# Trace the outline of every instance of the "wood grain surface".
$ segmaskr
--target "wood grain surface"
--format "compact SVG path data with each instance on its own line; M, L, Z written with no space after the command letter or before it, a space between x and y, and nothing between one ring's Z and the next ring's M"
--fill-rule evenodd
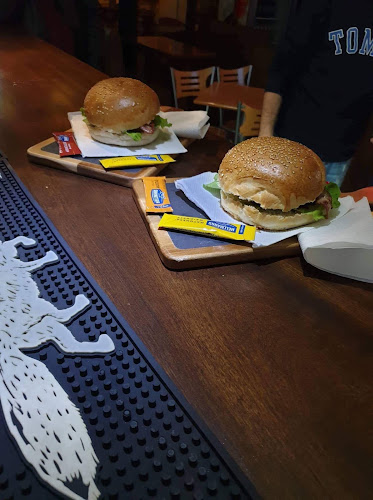
M240 85L233 83L219 83L215 82L209 87L200 92L200 93L194 100L194 104L205 105L224 109L237 110L239 102L255 109L261 110L264 96L264 89L253 87Z
M187 58L196 59L210 59L216 55L212 52L206 51L192 45L163 36L137 36L137 43L154 51L173 58L189 59Z
M373 286L323 273L306 264L301 257L268 260L187 271L169 271L161 263L129 189L97 180L33 164L26 157L27 148L51 135L51 131L68 129L67 112L79 108L88 89L105 75L39 40L1 33L0 42L0 147L7 155L13 167L78 257L108 295L154 356L266 499L371 499L373 488L372 461L372 366ZM177 178L206 170L216 170L229 145L218 135L208 134L206 138L193 144L188 153L161 172Z

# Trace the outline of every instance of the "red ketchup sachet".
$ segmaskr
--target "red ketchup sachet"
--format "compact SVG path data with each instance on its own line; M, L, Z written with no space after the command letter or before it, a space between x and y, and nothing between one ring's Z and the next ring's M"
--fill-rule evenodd
M59 153L60 157L78 155L82 154L76 142L74 137L73 132L53 132L53 135L59 147Z

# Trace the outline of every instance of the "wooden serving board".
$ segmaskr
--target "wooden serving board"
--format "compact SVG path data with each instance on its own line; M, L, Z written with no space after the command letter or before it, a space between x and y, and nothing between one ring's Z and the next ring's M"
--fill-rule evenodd
M28 158L33 162L45 165L62 170L94 178L128 187L131 187L133 182L144 177L153 176L157 175L167 164L133 168L129 168L118 170L105 170L99 161L99 158L84 158L79 155L68 157L59 157L58 146L53 136L40 143L30 147L27 151ZM179 139L185 148L187 147L194 141L191 139ZM178 155L170 155L174 158Z
M268 258L297 255L301 252L296 236L267 247L254 248L248 243L231 243L226 240L173 231L159 230L158 225L162 215L155 214L146 214L146 208L144 187L142 180L136 180L133 184L133 194L138 207L161 259L165 266L172 269L185 269L203 267L220 264L234 263ZM167 179L167 189L175 215L190 216L208 218L205 214L185 197L181 191L176 190L174 183L176 179Z

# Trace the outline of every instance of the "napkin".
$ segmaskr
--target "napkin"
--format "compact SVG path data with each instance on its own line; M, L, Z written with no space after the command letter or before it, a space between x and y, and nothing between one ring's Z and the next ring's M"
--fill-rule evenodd
M342 218L334 221L327 227L321 227L299 235L298 239L305 259L308 263L320 269L344 277L351 278L361 281L373 283L373 220L367 198L363 198Z
M100 158L107 157L133 156L159 154L175 154L184 153L187 151L181 143L173 131L167 128L163 128L155 141L145 146L135 146L127 147L104 144L92 139L87 126L83 119L81 112L70 112L68 115L75 138L83 157L98 157Z
M177 136L193 139L201 139L205 136L210 125L208 122L209 117L205 111L175 111L173 112L160 112L159 115L168 120L172 125L171 129L174 131Z
M176 188L182 190L187 198L206 213L209 219L222 222L237 223L237 219L234 219L223 210L220 205L220 197L219 199L203 188L203 184L207 184L213 181L216 172L206 172L196 176L175 181ZM269 231L257 230L253 247L257 247L268 246L291 237L298 234L310 231L315 228L323 226L330 226L333 222L346 214L356 204L351 197L341 198L341 204L339 208L331 210L330 218L326 220L322 220L303 227L284 231Z

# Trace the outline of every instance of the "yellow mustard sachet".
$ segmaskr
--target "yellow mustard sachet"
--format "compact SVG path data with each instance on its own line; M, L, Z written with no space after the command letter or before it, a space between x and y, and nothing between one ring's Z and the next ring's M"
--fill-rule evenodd
M121 168L140 167L150 165L155 165L171 163L176 161L172 157L168 155L163 155L156 154L152 155L131 156L123 157L110 158L99 160L105 169L116 169Z
M225 238L240 241L253 241L255 238L256 228L252 226L248 226L243 224L234 224L193 217L189 217L177 215L164 214L161 219L158 226L159 229L171 229L193 233L199 233L208 236L220 238Z

